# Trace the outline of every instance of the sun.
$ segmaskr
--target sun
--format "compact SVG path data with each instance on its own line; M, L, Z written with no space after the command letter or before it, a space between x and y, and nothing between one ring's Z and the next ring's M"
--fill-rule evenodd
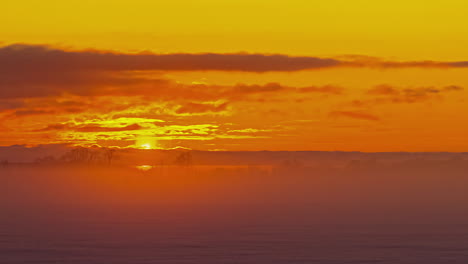
M156 149L157 147L156 140L151 138L139 138L141 139L137 139L135 143L135 146L140 149L145 149L147 150L152 149Z
M140 147L143 149L152 149L152 147L150 143L144 143L146 144L142 144Z

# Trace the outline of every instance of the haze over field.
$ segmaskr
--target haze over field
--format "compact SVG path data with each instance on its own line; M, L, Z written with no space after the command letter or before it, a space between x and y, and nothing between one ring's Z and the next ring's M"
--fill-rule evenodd
M336 164L314 155L321 163L307 165L300 162L308 153L302 153L302 159L291 159L274 166L236 165L155 165L147 170L135 167L115 165L111 166L40 164L11 164L5 168L0 168L0 263L70 263L74 264L105 263L362 263L370 262L391 263L463 263L468 259L466 244L468 214L466 209L468 160L440 154L422 158L409 154L392 154L400 157L387 164L367 159L379 154L366 154L364 160ZM263 161L277 162L264 156ZM334 155L330 153L321 153L326 156Z
M467 260L468 250L465 246L468 216L466 208L468 176L468 153L372 153L350 152L291 152L267 151L255 152L195 151L183 149L169 150L120 149L114 151L110 161L106 148L71 148L62 145L31 148L20 146L0 148L0 157L5 158L9 152L11 160L0 167L0 246L1 264L63 262L75 264L102 263L261 263L360 263L377 261L381 263L442 263L448 259L453 263L463 263ZM36 156L47 151L47 157Z

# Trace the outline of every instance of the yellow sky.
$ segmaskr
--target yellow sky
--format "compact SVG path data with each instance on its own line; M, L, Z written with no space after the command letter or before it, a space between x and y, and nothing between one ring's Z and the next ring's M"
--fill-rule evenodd
M466 68L429 68L423 67L386 69L380 68L339 67L304 71L255 73L235 71L154 71L142 73L146 78L170 80L174 95L153 93L145 97L149 82L120 90L114 80L89 89L93 93L71 92L64 88L47 98L0 99L0 131L4 131L0 145L55 143L63 142L111 145L150 144L155 147L171 147L180 146L203 149L253 150L348 150L383 151L467 151L468 145L465 137L468 127L463 121L467 113L468 77ZM432 1L373 1L367 0L287 1L247 0L225 1L203 0L199 1L103 0L70 0L66 1L38 0L11 1L5 0L1 2L0 33L2 46L16 43L49 45L62 50L110 50L123 53L145 51L156 53L253 53L334 58L345 55L371 56L393 61L468 61L468 2L462 0ZM269 82L281 85L280 92L256 92ZM389 93L372 93L376 88L387 85L392 87ZM255 93L233 95L240 89L257 89ZM203 89L207 94L203 99L190 89ZM135 71L122 73L119 78L135 77ZM315 87L312 93L299 92L302 87ZM73 79L61 86L73 86L77 80ZM260 86L239 88L239 83ZM324 87L333 87L342 92L331 92ZM129 96L129 89L141 89ZM185 94L183 98L174 98L177 93ZM220 88L226 93L216 94ZM200 88L197 84L210 86Z
M329 55L356 54L413 59L434 59L455 60L468 57L468 51L464 48L468 43L468 30L466 18L468 2L462 0L432 1L417 0L409 1L402 0L384 1L360 0L355 1L339 0L316 1L306 0L277 1L265 0L205 0L197 1L185 0L165 1L143 0L70 0L66 1L36 0L15 1L3 0L2 5L2 40L6 42L51 43L77 47L113 49L148 49L158 52L235 52L242 51L311 55Z

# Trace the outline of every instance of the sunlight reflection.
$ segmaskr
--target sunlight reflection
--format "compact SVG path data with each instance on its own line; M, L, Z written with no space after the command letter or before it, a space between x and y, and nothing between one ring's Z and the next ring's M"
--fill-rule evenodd
M154 166L148 165L139 165L134 167L141 171L148 171L154 168L152 167Z

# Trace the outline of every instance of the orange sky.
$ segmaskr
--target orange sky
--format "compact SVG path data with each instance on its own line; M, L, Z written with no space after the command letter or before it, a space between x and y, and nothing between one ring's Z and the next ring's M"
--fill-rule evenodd
M65 143L81 145L126 146L160 148L184 147L207 150L307 150L382 151L468 151L468 124L466 124L468 84L468 24L466 17L468 1L370 1L366 0L292 1L241 0L231 1L156 1L142 0L60 1L44 0L2 1L0 55L0 145Z

